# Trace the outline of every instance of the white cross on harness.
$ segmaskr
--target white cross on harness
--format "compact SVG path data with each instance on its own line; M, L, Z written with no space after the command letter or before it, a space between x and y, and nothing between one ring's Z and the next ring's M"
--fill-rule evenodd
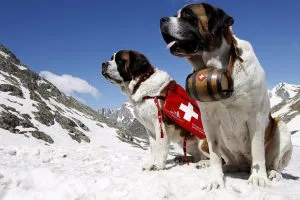
M197 113L193 111L193 107L191 103L189 102L187 107L185 104L181 103L181 104L179 108L181 110L186 113L184 115L184 117L183 118L189 122L190 122L192 117L195 117L193 118L198 119L198 115Z

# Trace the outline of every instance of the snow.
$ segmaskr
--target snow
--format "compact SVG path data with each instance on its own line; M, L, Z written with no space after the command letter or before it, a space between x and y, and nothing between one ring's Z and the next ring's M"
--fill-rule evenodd
M2 51L0 51L0 55L5 56L3 57L8 58L9 56L9 55Z
M296 130L300 131L300 115L298 115L295 117L287 124L290 130L292 131L296 131Z
M21 65L15 64L15 66L16 66L21 70L27 70L27 68Z
M42 84L48 84L43 78L39 80L37 80L38 87L39 86Z
M137 199L149 200L168 199L238 199L299 199L300 191L300 134L293 134L294 152L290 164L283 173L284 179L277 183L273 183L269 188L257 188L247 184L248 175L244 173L227 174L225 180L227 188L209 192L199 189L207 182L209 175L209 169L196 169L195 164L185 165L180 165L174 162L170 155L166 170L146 172L141 170L141 164L146 161L148 154L143 150L129 145L118 140L114 129L106 127L102 130L94 129L93 144L73 144L65 140L66 144L56 144L47 146L37 140L30 139L9 133L0 129L0 199L6 200L65 199L99 199L103 200L114 199L132 200Z

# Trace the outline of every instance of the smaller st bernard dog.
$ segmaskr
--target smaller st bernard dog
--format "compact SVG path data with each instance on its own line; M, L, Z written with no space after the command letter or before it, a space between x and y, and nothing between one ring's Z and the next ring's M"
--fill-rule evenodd
M135 115L138 120L146 129L149 137L150 147L150 158L148 162L143 165L143 170L161 170L165 167L171 141L183 145L184 136L188 135L186 145L187 151L193 158L195 162L200 161L198 164L202 167L206 167L209 163L205 154L208 156L208 150L207 143L191 135L185 130L175 124L166 116L162 115L162 127L158 121L158 110L153 100L154 99L145 99L145 97L165 96L166 95L170 85L174 80L165 72L153 67L145 56L139 52L128 50L122 50L113 54L110 61L102 63L102 75L112 83L120 86L122 92L126 94L129 98L129 102L133 105ZM163 107L164 100L159 100L160 107ZM161 129L162 128L164 136L161 139Z
M221 9L206 3L193 3L185 6L177 12L176 16L160 18L160 27L162 35L172 55L186 58L191 65L194 71L198 71L207 67L223 68L227 69L231 62L231 77L233 80L233 93L231 97L220 101L206 102L198 102L202 116L204 129L207 137L210 155L211 176L206 188L207 190L224 187L223 172L224 168L231 170L249 170L251 173L248 182L254 185L261 186L269 185L270 180L278 180L282 177L280 172L288 165L292 152L291 136L285 124L277 119L273 119L270 115L270 104L265 79L265 73L256 56L250 43L240 39L233 35L231 27L234 22L233 18L228 15ZM225 165L221 168L224 161Z

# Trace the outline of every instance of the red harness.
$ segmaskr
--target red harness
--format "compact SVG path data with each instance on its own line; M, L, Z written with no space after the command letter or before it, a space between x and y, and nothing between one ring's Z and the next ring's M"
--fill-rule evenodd
M196 102L188 96L185 90L179 85L174 82L168 91L167 96L155 96L153 97L149 96L145 96L142 100L153 99L158 111L158 119L160 127L160 137L163 138L164 136L162 126L162 122L163 118L162 113L169 117L173 121L180 126L196 136L202 139L206 138L201 119L201 114ZM183 145L184 157L186 163L188 164L186 147L187 139L188 138L184 137ZM163 108L161 109L158 101L159 99L165 101Z

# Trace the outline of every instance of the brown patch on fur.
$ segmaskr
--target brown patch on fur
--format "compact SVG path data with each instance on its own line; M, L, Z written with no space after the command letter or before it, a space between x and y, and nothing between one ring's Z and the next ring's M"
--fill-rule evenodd
M198 29L201 35L203 36L207 35L209 30L208 23L208 19L205 8L204 7L202 4L193 4L189 6L186 7L189 8L197 17L198 15Z
M265 146L267 146L268 142L273 139L273 138L275 134L276 129L280 120L280 118L278 117L273 118L270 113L269 118L269 123L265 131L265 136L264 138Z
M205 152L209 154L209 148L208 143L206 137L204 140L203 138L203 143L201 145L201 149L204 153Z
M130 51L126 50L122 52L121 55L122 61L123 59L125 63L125 67L124 68L126 73L130 76L132 76L132 73L130 67L130 59L129 52Z
M268 153L268 151L271 151L274 150L269 148L269 143L270 145L271 141L275 139L275 132L277 127L280 120L280 118L279 117L273 118L270 113L269 118L269 123L265 131L264 143L265 149L265 155L269 154Z
M222 42L222 35L214 35L210 33L209 28L209 20L210 20L207 12L203 4L192 4L186 7L186 8L190 9L197 17L198 15L198 30L200 34L207 42L207 50L209 51L213 51L217 49L221 46ZM218 10L218 8L211 6L212 9L217 12Z
M233 35L233 31L232 31L231 27L229 27L225 29L223 35L225 39L228 44L232 44L234 49L235 57L239 59L242 63L243 61L243 59L241 57L241 53L237 46L238 46L237 41L234 37Z

